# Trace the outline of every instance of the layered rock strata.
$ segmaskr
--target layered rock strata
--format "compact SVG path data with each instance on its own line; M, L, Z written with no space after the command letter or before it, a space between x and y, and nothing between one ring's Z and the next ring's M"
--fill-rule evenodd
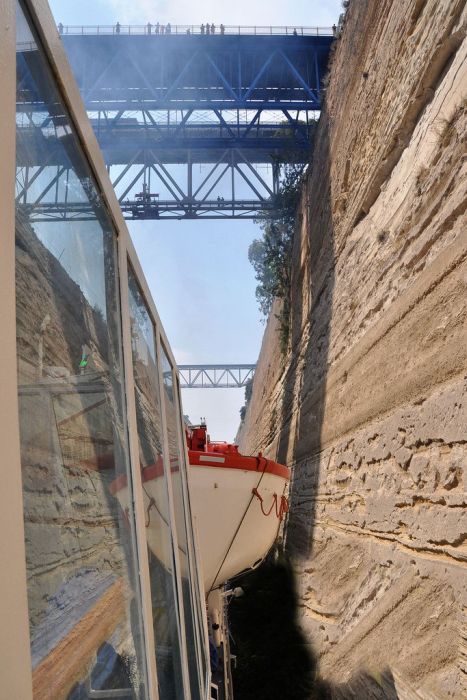
M465 154L467 112L466 3L453 0L412 0L408 2L352 0L341 37L336 42L313 161L303 193L293 251L290 340L287 356L281 357L276 318L271 318L263 343L251 401L240 437L240 450L283 460L293 467L290 515L285 536L300 579L302 624L320 658L321 674L336 686L339 697L371 697L370 680L379 683L383 697L467 698L467 488L467 174Z

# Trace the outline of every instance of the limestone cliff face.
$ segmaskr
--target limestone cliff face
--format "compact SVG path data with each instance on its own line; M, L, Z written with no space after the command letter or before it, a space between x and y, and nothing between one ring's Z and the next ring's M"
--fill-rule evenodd
M287 546L294 555L301 586L302 623L321 659L321 675L337 684L346 683L359 698L372 697L361 672L365 671L381 682L382 697L467 698L467 499L467 174L465 154L467 111L467 11L464 0L352 1L342 35L336 44L313 163L303 194L294 243L291 330L287 356L282 358L273 318L267 329L239 448L248 454L260 450L293 466L290 517L286 529Z

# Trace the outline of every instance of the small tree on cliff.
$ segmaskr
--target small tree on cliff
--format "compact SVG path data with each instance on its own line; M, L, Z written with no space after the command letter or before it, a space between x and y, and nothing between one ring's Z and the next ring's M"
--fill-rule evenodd
M270 212L265 212L256 218L263 231L262 239L256 239L251 243L248 253L249 259L254 268L257 282L256 295L260 310L265 317L269 315L275 298L282 300L282 309L280 315L282 343L284 350L287 342L288 332L289 302L291 277L290 270L292 243L295 226L296 212L299 201L304 165L284 165L282 181L278 193L274 200L274 209Z
M253 377L250 377L245 384L245 391L244 393L245 397L245 401L244 405L240 409L240 414L241 420L242 422L245 418L248 405L251 399L253 387Z

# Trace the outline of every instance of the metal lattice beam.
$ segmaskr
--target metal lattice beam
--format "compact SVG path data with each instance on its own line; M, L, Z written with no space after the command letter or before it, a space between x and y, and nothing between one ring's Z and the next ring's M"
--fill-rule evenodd
M79 36L63 27L63 39L125 217L131 219L184 218L253 218L259 212L272 209L279 186L281 162L305 163L309 159L317 110L321 109L321 84L332 41L329 30L320 33L318 29L296 35L291 28L284 28L284 34L254 35L239 31L209 37L197 35L153 36L147 28L127 28L119 34L97 28L81 28ZM62 146L61 121L64 117L39 101L27 78L28 69L34 76L34 51L18 55L25 77L18 92L19 127L22 131L22 143L28 145L19 156L18 201L32 220L88 219L91 212L69 180L69 167Z
M281 109L288 104L292 109L298 104L301 108L320 109L321 76L326 67L332 36L211 36L167 36L163 38L133 35L122 36L94 34L70 35L65 33L63 39L87 108L117 110L128 108L154 110L187 109L247 109L254 108Z
M216 365L178 365L180 376L180 384L181 388L241 388L246 386L247 382L253 378L256 366L255 364L247 364L227 365L218 364Z
M135 220L212 218L254 218L259 212L273 208L273 194L277 188L278 172L275 173L271 185L244 158L241 168L237 163L225 164L221 161L208 166L201 182L194 189L191 169L178 173L178 182L154 156L154 164L139 166L131 163L116 176L112 178L113 168L109 170L125 218ZM80 189L76 186L70 188L70 181L76 179L72 170L63 166L47 165L42 167L24 166L17 170L17 203L32 221L72 220L83 221L94 218L91 204L79 197ZM241 178L249 192L248 198L235 197L235 188ZM221 179L228 180L228 193L224 189L225 196L214 196L213 192ZM158 194L161 188L165 189L163 198Z

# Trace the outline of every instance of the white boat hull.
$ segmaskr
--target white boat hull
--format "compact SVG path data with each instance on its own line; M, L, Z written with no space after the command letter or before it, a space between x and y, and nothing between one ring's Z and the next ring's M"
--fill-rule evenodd
M264 559L277 537L280 524L278 509L288 481L280 476L266 472L207 466L191 465L189 482L192 506L196 524L206 593L216 588L243 571L256 566ZM263 500L263 508L266 513L271 509L269 516L263 513L260 499L252 493L255 487Z
M196 526L204 585L207 594L244 571L256 567L265 557L277 538L282 514L280 510L288 479L281 475L266 471L219 466L220 460L225 461L223 457L210 457L206 455L200 459L213 461L210 465L190 464L189 475L189 488L192 508ZM143 479L143 494L146 522L146 535L149 549L167 571L171 571L173 564L171 549L172 538L165 480L159 472L154 478ZM124 513L128 511L129 492L126 482L113 489ZM182 567L186 566L187 559L186 552L181 551ZM181 478L178 470L172 470L172 480ZM176 523L177 527L182 527L182 523ZM181 571L183 577L187 571Z

